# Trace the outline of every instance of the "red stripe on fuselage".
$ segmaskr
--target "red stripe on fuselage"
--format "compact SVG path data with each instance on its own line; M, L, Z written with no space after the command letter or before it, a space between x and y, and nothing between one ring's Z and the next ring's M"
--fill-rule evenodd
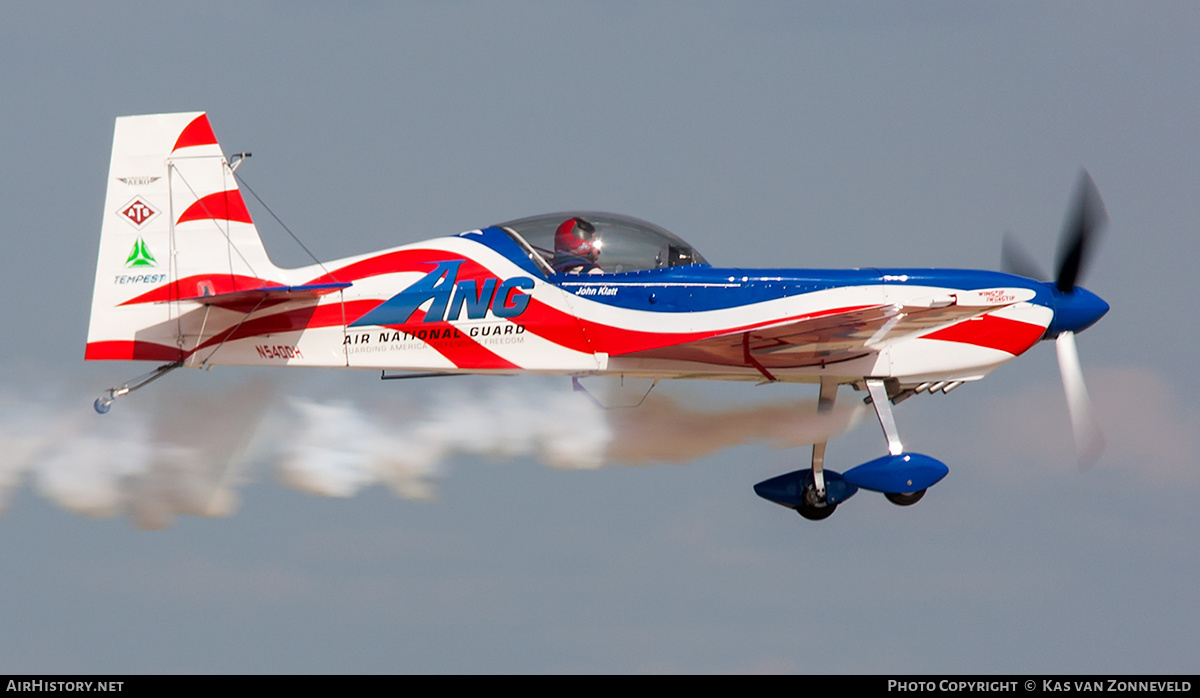
M964 343L1004 351L1015 356L1021 354L1039 341L1045 332L1045 327L1038 325L987 314L983 314L922 336L920 338Z
M408 334L392 341L421 341L450 361L457 367L463 369L518 369L522 367L507 360L483 346L468 334L469 330L458 328L448 322L418 323L383 326L388 330L402 332ZM414 319L419 314L414 313Z
M410 272L429 272L440 262L449 260L462 259L461 255L441 250L419 249L409 249L390 252L355 262L306 282L307 285L337 282L352 282L363 278L393 273ZM470 259L466 261L473 264Z

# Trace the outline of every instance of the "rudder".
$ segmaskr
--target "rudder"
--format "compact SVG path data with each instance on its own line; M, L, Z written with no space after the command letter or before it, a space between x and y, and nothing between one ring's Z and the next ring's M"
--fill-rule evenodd
M177 301L283 283L283 273L271 263L205 112L119 117L116 122L85 359L106 359L176 361L185 358L195 330L189 329Z

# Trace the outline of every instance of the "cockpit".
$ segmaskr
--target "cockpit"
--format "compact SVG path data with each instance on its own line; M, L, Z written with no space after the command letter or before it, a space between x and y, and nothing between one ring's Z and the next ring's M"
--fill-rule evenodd
M707 263L705 259L686 242L665 229L634 217L600 212L563 212L526 217L496 225L506 232L524 249L534 263L548 275L560 273L600 273L609 274ZM563 260L573 256L581 258L578 264L564 264ZM575 246L568 251L563 240L575 241Z

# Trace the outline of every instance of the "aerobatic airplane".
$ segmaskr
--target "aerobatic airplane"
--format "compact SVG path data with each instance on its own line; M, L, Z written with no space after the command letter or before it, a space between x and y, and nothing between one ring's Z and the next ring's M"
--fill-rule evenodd
M812 519L822 519L860 489L880 492L897 505L913 504L949 470L935 458L904 450L891 406L919 393L944 393L983 377L1044 339L1055 339L1080 457L1093 458L1102 443L1089 408L1073 337L1107 312L1106 302L1075 284L1106 213L1085 172L1064 233L1057 279L1047 282L1006 241L1005 268L1012 272L924 269L735 269L714 267L685 241L658 226L627 216L590 212L566 212L528 217L444 237L296 269L279 269L269 259L233 175L242 157L225 158L204 112L118 117L116 124L85 359L161 362L156 370L104 393L94 407L106 413L115 399L178 368L226 365L362 368L416 375L522 373L814 383L819 385L819 410L831 409L841 384L866 391L886 437L887 455L840 473L824 467L825 442L813 446L811 467L758 483L756 493Z

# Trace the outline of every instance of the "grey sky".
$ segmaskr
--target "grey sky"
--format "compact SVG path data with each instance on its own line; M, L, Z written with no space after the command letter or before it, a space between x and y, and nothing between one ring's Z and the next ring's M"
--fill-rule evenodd
M695 672L1193 672L1200 658L1197 531L1198 331L1184 305L1198 255L1200 11L1191 3L725 3L156 4L15 2L0 6L0 209L5 213L0 381L9 499L0 526L0 668L20 672L323 672L486 671ZM903 510L865 493L817 525L755 497L754 482L807 465L808 451L750 443L681 464L575 471L543 467L534 456L449 455L431 476L437 501L409 501L378 485L346 499L288 490L259 462L229 518L180 517L164 531L136 531L127 516L96 520L55 507L34 471L12 492L17 434L69 423L68 434L97 433L90 402L100 390L143 371L142 365L81 362L114 118L122 114L205 109L226 152L253 151L241 174L322 259L339 257L568 207L642 216L683 236L716 265L998 267L1002 232L1013 231L1048 268L1078 168L1092 172L1113 221L1084 283L1114 308L1078 345L1110 447L1095 469L1077 473L1053 349L1049 343L952 395L909 400L896 411L907 446L946 461L952 473L917 506ZM172 376L113 408L113 433L168 410L196 413L193 431L227 440L213 406L250 379L268 381L275 395L401 412L394 435L446 386L379 383L374 373L225 370ZM813 397L805 386L681 385L666 393L710 408ZM839 471L884 453L878 427L867 421L830 444L827 463ZM306 261L262 210L252 207L274 259L288 266ZM488 405L497 382L465 378L459 389ZM532 395L570 387L516 383Z

